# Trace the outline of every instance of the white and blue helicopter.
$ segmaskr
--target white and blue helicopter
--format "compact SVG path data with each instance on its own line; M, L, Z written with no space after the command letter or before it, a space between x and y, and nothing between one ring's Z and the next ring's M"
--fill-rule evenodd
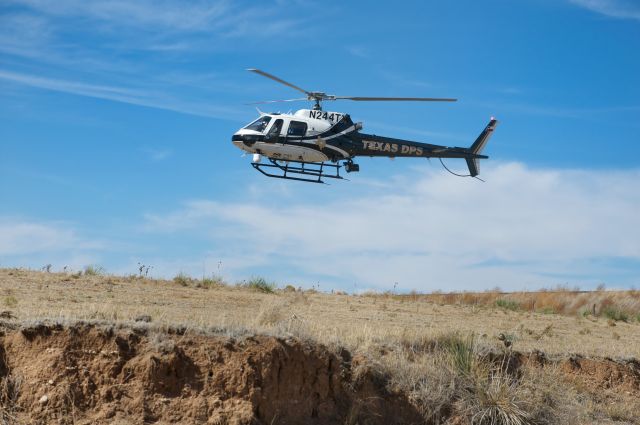
M445 98L382 97L358 97L327 95L323 92L310 92L263 71L256 69L247 70L271 79L306 94L304 98L258 102L254 103L268 103L302 101L310 100L314 102L313 109L302 109L292 114L268 113L260 112L260 117L235 133L232 138L232 143L243 151L253 154L252 166L266 176L285 179L319 183L324 183L323 178L343 179L339 172L342 166L347 173L359 171L359 165L352 160L359 156L396 158L403 157L438 158L460 158L466 161L470 178L479 175L479 159L488 159L481 153L499 122L492 117L485 128L470 147L450 147L361 133L363 123L354 123L346 113L323 111L320 102L339 100L366 101L429 101L452 102L457 99ZM261 162L264 156L269 162Z

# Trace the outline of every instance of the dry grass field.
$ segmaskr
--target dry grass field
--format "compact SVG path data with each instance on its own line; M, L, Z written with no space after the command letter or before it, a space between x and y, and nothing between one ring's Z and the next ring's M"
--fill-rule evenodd
M217 280L195 280L182 275L173 280L110 276L89 269L89 273L64 274L0 268L0 305L6 326L31 327L47 322L69 326L81 322L128 328L143 327L154 333L180 328L180 334L209 335L238 338L248 335L268 335L318 342L337 352L342 349L366 359L366 364L382 375L389 391L401 391L420 411L425 423L523 424L528 423L640 423L640 372L636 359L640 359L640 294L636 291L577 293L566 291L513 294L485 293L410 295L376 294L351 295L273 288L258 280L256 285L226 285ZM351 412L340 420L345 423L377 423L358 419ZM519 366L511 367L515 358Z
M50 319L65 322L80 320L103 320L117 322L132 322L139 315L150 315L154 325L182 326L192 329L224 328L231 332L244 329L264 333L292 332L325 343L337 343L353 349L364 349L371 344L426 339L454 331L493 341L502 333L512 338L514 349L522 351L540 350L550 355L578 354L613 358L640 357L640 324L636 317L640 312L640 291L600 292L573 295L569 292L516 294L505 296L490 292L475 295L484 298L476 303L459 301L471 294L427 295L338 295L307 291L303 292L278 290L271 294L235 286L211 284L210 288L196 280L173 281L111 276L46 273L7 269L0 269L0 302L5 310L11 310L21 321ZM568 305L571 298L584 298L584 305L597 304L597 316L581 313L553 314L495 306L495 299L530 299L543 298ZM628 313L627 321L615 321L601 314L603 307L632 306L637 310Z

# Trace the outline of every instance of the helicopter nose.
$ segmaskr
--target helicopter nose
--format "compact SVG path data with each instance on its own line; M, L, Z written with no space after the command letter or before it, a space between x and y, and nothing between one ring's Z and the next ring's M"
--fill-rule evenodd
M232 140L231 140L233 145L242 150L245 150L247 147L244 142L242 135L241 135L237 133L232 136Z
M232 136L232 141L234 144L241 143L247 146L253 146L256 142L264 140L264 135L260 134L249 134L242 132L238 132Z
M246 147L250 147L254 145L256 141L257 140L252 140L251 138L246 135L240 134L234 134L232 137L232 143L238 147L242 149Z

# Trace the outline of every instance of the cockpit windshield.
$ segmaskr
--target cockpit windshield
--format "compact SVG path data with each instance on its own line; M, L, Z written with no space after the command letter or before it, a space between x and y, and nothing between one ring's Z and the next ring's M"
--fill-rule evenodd
M263 116L261 117L245 127L245 129L261 132L265 132L264 131L267 127L272 117L268 116Z

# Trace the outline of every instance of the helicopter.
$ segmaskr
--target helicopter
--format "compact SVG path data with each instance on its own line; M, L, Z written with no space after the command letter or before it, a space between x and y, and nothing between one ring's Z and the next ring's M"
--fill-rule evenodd
M313 101L313 109L301 109L293 113L264 113L258 109L260 117L237 131L232 137L232 143L241 150L253 154L252 166L267 177L325 184L324 178L345 179L340 173L341 167L348 173L358 172L361 168L353 160L357 157L387 157L438 158L447 171L458 176L479 178L479 160L488 158L482 152L499 122L492 117L487 125L470 147L451 147L362 133L363 126L361 122L354 123L348 113L324 111L321 102L340 100L365 101L410 101L455 102L453 98L395 97L361 97L329 95L323 92L305 90L273 75L258 69L251 68L246 70L275 81L305 94L303 98L255 102L251 104L305 101ZM458 174L448 169L442 160L444 158L459 158L465 160L469 171L468 175ZM264 156L268 161L262 162Z

